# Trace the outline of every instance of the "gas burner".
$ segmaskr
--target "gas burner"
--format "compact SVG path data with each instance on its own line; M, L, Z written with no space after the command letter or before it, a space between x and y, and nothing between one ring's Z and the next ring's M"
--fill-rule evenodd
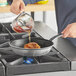
M34 58L28 57L23 57L23 64L33 64L34 62Z

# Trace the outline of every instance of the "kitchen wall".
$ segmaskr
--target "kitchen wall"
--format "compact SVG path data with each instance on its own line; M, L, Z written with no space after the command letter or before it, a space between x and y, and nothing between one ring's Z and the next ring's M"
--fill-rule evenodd
M51 28L56 31L57 31L57 27L56 18L55 11L49 11L45 13L46 17L45 15L45 23ZM35 12L35 20L42 21L43 21L43 12Z

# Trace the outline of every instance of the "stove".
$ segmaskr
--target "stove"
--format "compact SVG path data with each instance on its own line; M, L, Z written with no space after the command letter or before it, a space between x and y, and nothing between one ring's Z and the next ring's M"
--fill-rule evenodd
M20 75L26 74L39 73L48 72L63 71L67 71L71 70L70 64L71 64L69 60L57 49L55 49L57 48L53 46L49 53L49 54L43 56L33 57L26 57L26 56L24 57L17 55L12 51L10 47L7 43L9 41L12 39L10 35L8 33L4 33L6 32L4 31L0 33L0 74L1 74L0 76L5 76ZM28 34L22 33L23 34L18 34L14 32L11 33L17 38L15 39L19 39L23 38L28 37ZM31 34L31 37L40 37L44 38L44 37L40 35L37 31L34 30ZM6 45L5 43L6 42Z
M49 72L57 71L61 71L70 70L70 66L69 68L70 64L70 62L62 55L54 48L52 48L51 52L47 55L46 56L34 57L27 57L29 58L25 57L21 57L16 55L7 55L5 54L1 56L1 61L4 65L6 69L6 73L5 71L6 75L7 76L16 75L20 75L34 73Z

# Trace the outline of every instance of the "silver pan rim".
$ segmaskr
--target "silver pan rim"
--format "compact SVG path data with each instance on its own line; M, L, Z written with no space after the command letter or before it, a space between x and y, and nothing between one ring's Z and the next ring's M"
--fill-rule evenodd
M44 39L44 40L49 41L53 44L47 47L41 48L40 49L29 49L28 47L27 49L20 47L12 45L12 43L13 41L10 41L9 44L12 47L17 49L21 49L21 50L23 49L23 50L41 50L46 48L48 48L52 46L55 44L52 41ZM18 40L23 40L23 39L18 39ZM36 37L39 38L39 37ZM41 39L42 39L42 38ZM15 40L14 40L15 41Z

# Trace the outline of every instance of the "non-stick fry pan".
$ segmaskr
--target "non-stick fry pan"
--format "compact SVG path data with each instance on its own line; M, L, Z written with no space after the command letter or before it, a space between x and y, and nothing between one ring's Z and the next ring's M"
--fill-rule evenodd
M14 53L15 53L22 56L40 56L48 54L52 48L53 44L53 42L51 40L55 39L57 36L61 36L59 35L57 35L55 36L49 40L43 39L44 38L35 37L31 37L31 42L35 42L39 44L41 47L40 49L25 49L24 46L25 44L29 43L29 38L28 37L24 39L21 39L10 41L9 44L11 47Z

